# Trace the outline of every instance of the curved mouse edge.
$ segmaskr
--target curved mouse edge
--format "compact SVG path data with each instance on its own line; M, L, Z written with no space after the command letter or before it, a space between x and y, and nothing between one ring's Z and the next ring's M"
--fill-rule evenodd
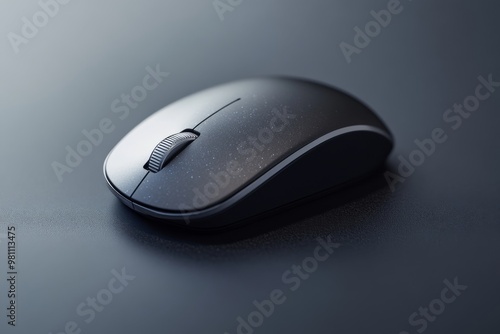
M269 78L289 80L300 81L316 85L335 90L336 91L355 101L372 112L372 113L382 125L385 131L386 135L385 136L394 144L394 137L392 133L389 128L378 114L367 104L360 99L360 98L337 86L332 84L314 79L306 79L299 77L295 76L281 75L271 75L264 78ZM251 79L261 79L264 77L258 77L258 76Z
M103 164L103 173L108 187L117 198L124 204L128 207L132 209L134 209L133 202L129 199L123 194L116 189L111 182L107 174L106 168L107 164L107 162L111 154L113 153L114 149L108 153L108 154Z
M203 221L203 226L195 226L194 221L217 215L230 208L236 203L257 189L293 162L316 147L338 136L354 132L360 132L364 131L378 134L386 138L391 145L391 151L393 146L393 137L389 131L384 131L376 127L365 125L355 125L335 130L311 142L284 159L256 180L231 197L223 202L199 211L187 211L183 212L163 211L156 210L140 204L134 203L126 198L115 189L106 176L108 184L115 194L128 206L132 208L139 213L156 218L168 220L176 225L194 228L202 230L207 230L220 228L228 224L221 221L218 224L216 219ZM238 222L236 220L233 224Z

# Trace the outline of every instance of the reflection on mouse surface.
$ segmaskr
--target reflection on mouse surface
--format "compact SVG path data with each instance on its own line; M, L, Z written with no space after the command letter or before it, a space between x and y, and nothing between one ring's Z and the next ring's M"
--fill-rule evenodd
M139 124L118 143L108 156L104 164L104 175L113 193L129 207L143 214L162 219L167 223L198 229L212 229L225 227L241 220L278 208L368 175L383 164L393 145L392 135L380 119L367 107L349 95L324 85L302 80L286 78L259 78L239 81L218 86L186 97L160 110Z

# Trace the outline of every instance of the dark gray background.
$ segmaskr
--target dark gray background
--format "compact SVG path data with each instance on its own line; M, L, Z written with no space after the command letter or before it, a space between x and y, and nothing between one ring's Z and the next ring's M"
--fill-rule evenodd
M1 36L0 87L0 233L5 233L8 225L16 226L18 242L18 327L7 326L4 311L0 312L1 333L59 333L67 321L76 321L84 333L236 333L236 317L245 317L255 309L251 302L268 298L272 289L282 289L288 298L254 333L397 333L419 329L408 324L408 316L440 295L444 280L456 278L469 288L426 329L425 333L499 333L500 223L499 90L454 132L442 119L445 110L474 92L479 74L500 80L499 8L497 1L401 1L405 9L348 65L338 45L343 41L353 43L355 25L362 26L371 19L370 11L386 8L387 1L312 0L245 1L221 21L209 0L185 1L70 1L16 55L7 38L8 32L20 33L23 15L30 17L40 9L35 0L25 1L3 1L0 7ZM395 134L396 146L390 158L390 169L397 169L398 155L408 156L415 147L414 140L428 138L435 127L442 127L450 137L393 193L380 175L337 195L333 195L268 219L253 227L221 235L195 236L154 226L119 203L107 188L101 171L104 158L117 141L143 119L165 105L200 89L235 79L266 74L286 74L317 80L347 90L372 107ZM60 183L51 168L52 161L64 161L66 144L74 148L83 137L81 130L96 128L102 118L110 118L117 128ZM137 278L88 325L75 312L76 306L108 285L112 269L123 269ZM330 236L342 246L292 293L281 280L282 273L312 255L318 237ZM110 110L112 101L141 83L148 67L158 65L171 75L122 121ZM6 239L0 239L0 309L6 310Z

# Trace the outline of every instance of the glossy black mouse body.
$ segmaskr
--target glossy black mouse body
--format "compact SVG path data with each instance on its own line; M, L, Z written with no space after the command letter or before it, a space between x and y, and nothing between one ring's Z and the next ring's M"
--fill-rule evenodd
M392 136L380 119L367 107L352 97L333 88L312 82L287 78L263 78L244 80L217 86L184 98L160 110L142 122L123 138L109 154L104 165L104 174L111 189L126 205L140 213L161 219L168 223L199 229L223 228L241 220L275 209L367 175L383 164L393 145Z

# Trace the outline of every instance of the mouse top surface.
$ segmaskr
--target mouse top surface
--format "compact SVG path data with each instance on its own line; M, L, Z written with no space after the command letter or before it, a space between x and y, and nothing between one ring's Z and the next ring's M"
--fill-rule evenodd
M301 166L302 175L293 176L300 189L307 182L323 183L325 187L357 177L382 163L392 148L392 136L380 119L366 106L354 98L336 89L317 83L292 78L256 78L220 85L178 100L150 116L128 133L109 154L104 165L104 173L110 187L125 204L140 212L167 219L204 218L234 207L259 189L266 189L267 194L272 193L270 186L274 180L281 180L277 187L287 188L286 184L294 181L283 176L285 171L298 170L289 166ZM312 182L313 178L320 178L320 170L331 167L343 169L336 174L347 174L343 178ZM311 193L321 189L311 184ZM349 156L365 155L361 160ZM332 150L336 138L342 138ZM307 158L310 163L296 163ZM319 152L324 156L318 161ZM331 149L321 151L319 147L327 148ZM294 200L299 194L286 200ZM366 165L363 169L356 165ZM287 198L287 193L279 196Z

